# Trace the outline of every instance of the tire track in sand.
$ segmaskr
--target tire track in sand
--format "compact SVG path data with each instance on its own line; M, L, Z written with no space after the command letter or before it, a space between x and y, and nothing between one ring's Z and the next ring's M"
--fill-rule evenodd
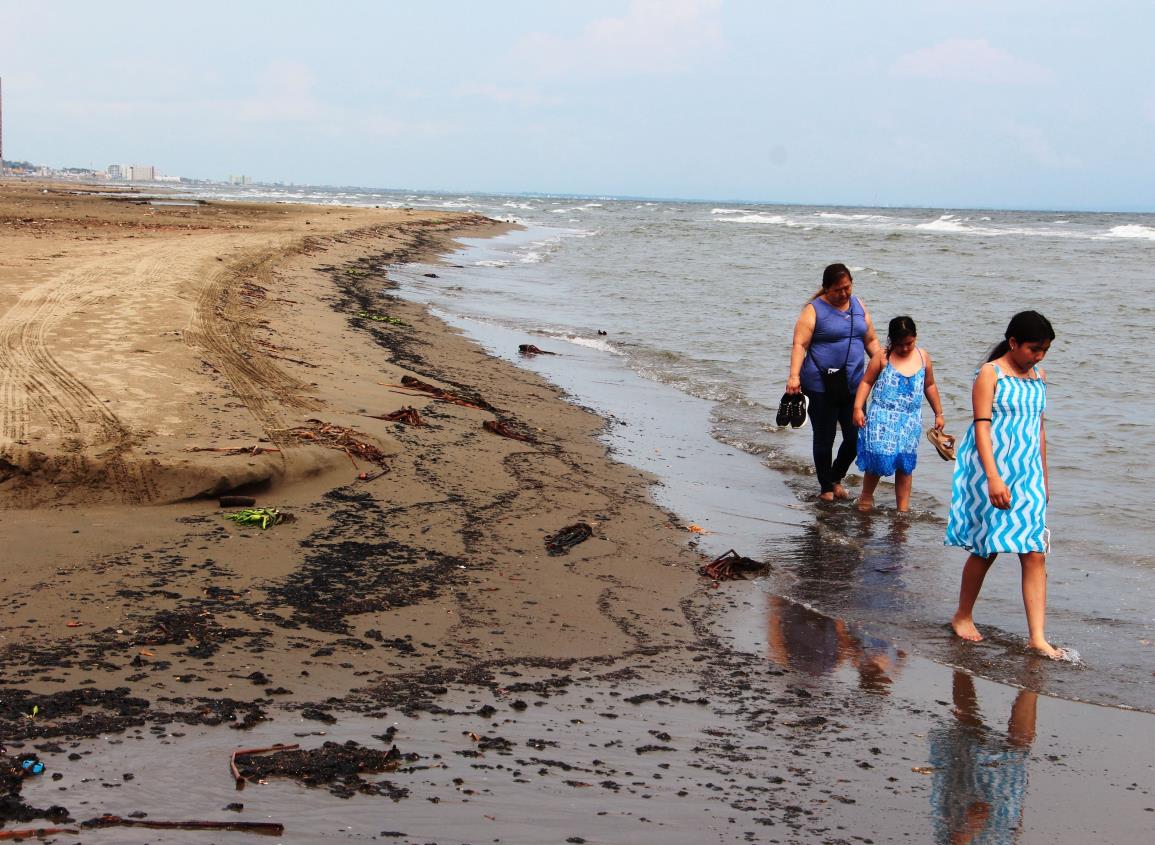
M270 360L256 342L255 333L260 323L253 305L241 295L241 285L251 282L267 290L273 286L273 264L293 248L284 246L251 255L214 271L198 297L193 317L184 334L187 343L198 348L225 379L241 401L261 426L270 440L283 450L295 446L297 442L285 437L286 426L279 409L284 407L302 410L318 410L322 404L304 394L309 385L291 376Z
M139 504L151 499L153 489L139 462L126 459L133 447L132 432L83 380L62 365L49 349L53 331L66 320L108 299L155 284L165 266L160 259L161 247L152 247L129 259L67 271L23 293L18 300L0 319L0 446L20 463L20 452L30 453L28 439L40 424L48 436L59 437L65 452L58 457L59 469L65 477L88 478L96 468L105 492L124 503ZM100 449L95 456L85 455L85 449Z

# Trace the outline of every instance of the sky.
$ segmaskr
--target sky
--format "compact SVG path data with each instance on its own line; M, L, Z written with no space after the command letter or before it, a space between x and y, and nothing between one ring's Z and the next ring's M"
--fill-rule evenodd
M189 3L0 0L0 76L3 86L5 159L102 169L111 163L152 164L165 174L218 180L243 173L257 181L469 192L528 192L848 205L1155 211L1155 1L830 0L340 0L200 0Z

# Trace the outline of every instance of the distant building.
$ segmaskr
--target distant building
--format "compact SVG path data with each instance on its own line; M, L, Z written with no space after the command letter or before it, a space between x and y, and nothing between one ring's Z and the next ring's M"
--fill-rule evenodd
M227 182L231 185L248 185L252 184L251 177L244 175L230 175Z
M157 168L152 165L142 165L110 164L107 169L108 178L112 180L135 181L155 181L157 177Z

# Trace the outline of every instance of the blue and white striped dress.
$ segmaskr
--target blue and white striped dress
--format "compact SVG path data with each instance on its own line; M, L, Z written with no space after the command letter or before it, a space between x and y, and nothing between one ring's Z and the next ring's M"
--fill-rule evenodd
M992 410L991 437L996 465L1012 496L1009 510L999 510L990 503L986 477L975 444L975 426L972 422L958 451L953 480L951 505L944 544L965 548L983 557L998 553L1047 552L1046 529L1046 495L1043 472L1040 437L1042 418L1046 402L1046 384L1034 369L1035 378L1020 378L1006 375L993 363L997 376Z

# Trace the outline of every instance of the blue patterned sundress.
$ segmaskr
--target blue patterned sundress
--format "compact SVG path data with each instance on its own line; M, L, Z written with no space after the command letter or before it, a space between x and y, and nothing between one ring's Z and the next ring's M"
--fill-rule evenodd
M913 474L917 461L917 453L921 432L921 411L925 379L925 356L918 372L908 376L901 374L888 362L882 370L871 392L870 404L866 417L866 426L859 429L857 465L862 471L886 477L896 473Z
M1046 402L1046 384L1034 369L1035 378L1020 378L1006 375L993 363L997 375L992 412L991 434L994 456L999 473L1012 494L1009 510L999 510L990 503L986 477L975 444L974 422L970 426L958 450L953 480L951 505L945 539L945 545L959 546L985 558L997 553L1047 552L1046 498L1040 442L1040 430Z

